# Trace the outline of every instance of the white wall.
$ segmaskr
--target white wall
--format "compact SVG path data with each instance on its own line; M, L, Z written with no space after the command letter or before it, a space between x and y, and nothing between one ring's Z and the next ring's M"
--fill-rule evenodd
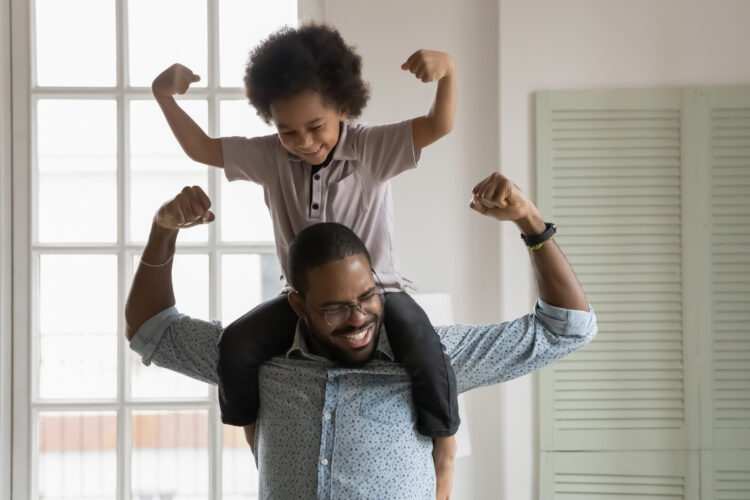
M743 0L633 0L625 1L603 0L500 0L500 124L501 170L529 192L534 192L534 147L533 92L538 90L746 84L750 82L750 2ZM504 424L503 449L505 469L504 499L537 499L536 476L536 392L532 377L525 377L504 386L503 419ZM510 317L527 312L533 291L528 278L530 271L524 249L518 244L516 231L506 226L501 231L501 304L505 316Z
M362 119L370 123L385 123L410 118L427 112L434 97L435 85L425 85L400 69L400 65L414 51L420 48L443 50L453 55L457 68L459 102L454 132L425 150L418 169L402 175L393 180L396 227L396 243L403 273L417 284L420 291L446 291L452 294L456 320L462 322L498 321L498 225L468 209L471 187L498 167L497 68L498 63L497 0L464 2L441 0L354 2L346 0L323 1L323 18L338 28L347 42L356 46L363 59L364 76L371 83L372 97ZM454 499L494 498L501 482L499 473L500 445L497 418L499 411L499 387L470 393L468 400L470 428L473 435L471 457L459 459Z
M11 376L12 372L11 359L11 261L10 257L11 247L10 235L11 231L11 188L10 184L11 160L10 147L11 143L10 88L10 5L8 0L0 0L0 500L10 499L11 443Z

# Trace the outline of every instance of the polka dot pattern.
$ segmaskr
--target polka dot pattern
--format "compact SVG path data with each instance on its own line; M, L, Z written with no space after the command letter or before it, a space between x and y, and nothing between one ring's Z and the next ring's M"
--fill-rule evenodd
M435 482L431 440L419 434L415 429L416 416L409 377L401 367L388 359L392 356L386 335L381 334L379 348L381 356L360 369L345 368L309 355L299 334L286 357L276 357L262 366L260 372L260 411L256 431L256 462L259 472L259 498L310 499L386 498L391 499L434 499ZM537 370L587 344L597 334L595 313L556 308L539 300L533 313L511 322L479 326L455 325L436 329L452 360L460 392L509 380ZM221 325L190 318L171 308L152 318L139 329L130 344L147 365L151 362L213 384L217 383L216 366Z

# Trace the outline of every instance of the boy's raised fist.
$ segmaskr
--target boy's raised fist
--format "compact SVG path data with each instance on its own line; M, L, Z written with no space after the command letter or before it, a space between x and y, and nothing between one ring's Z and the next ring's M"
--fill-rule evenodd
M401 66L402 70L409 71L414 74L416 78L426 83L438 80L447 76L452 76L454 69L454 64L452 58L448 53L432 50L420 49L412 54Z
M165 97L172 96L176 94L184 94L188 89L191 83L199 82L200 76L194 73L188 68L176 62L157 76L152 83L152 92L155 97Z

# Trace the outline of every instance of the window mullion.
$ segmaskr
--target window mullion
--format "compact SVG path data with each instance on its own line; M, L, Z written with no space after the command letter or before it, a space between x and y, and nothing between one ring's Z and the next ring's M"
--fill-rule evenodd
M125 298L127 294L127 278L133 274L129 272L131 266L130 255L127 251L127 238L129 179L127 173L129 154L127 135L128 131L128 102L125 93L128 62L127 29L127 0L115 0L117 67L117 207L118 285L119 297L118 310L119 314L118 327L118 368L117 372L118 386L117 433L117 500L126 500L130 498L130 450L131 446L130 433L130 415L127 403L129 392L130 373L128 361L128 348L124 333L125 328L124 309Z
M208 134L212 137L217 137L219 130L219 99L216 94L220 86L219 81L219 0L207 0L208 74ZM213 386L210 391L210 398L212 402L209 412L209 484L210 498L217 500L222 499L222 429L219 416L217 389ZM209 225L209 242L210 246L209 265L209 296L210 300L209 313L211 318L219 318L220 304L221 264L218 250L220 235L218 220ZM208 179L208 189L214 212L220 204L220 171L216 168L210 168Z
M11 80L12 130L12 148L13 236L12 242L13 262L13 316L12 320L13 342L13 358L22 361L13 365L13 409L12 484L11 489L13 498L30 498L32 453L31 447L32 418L30 400L30 326L30 213L29 193L30 189L30 79L31 71L30 2L23 0L11 0L12 52Z

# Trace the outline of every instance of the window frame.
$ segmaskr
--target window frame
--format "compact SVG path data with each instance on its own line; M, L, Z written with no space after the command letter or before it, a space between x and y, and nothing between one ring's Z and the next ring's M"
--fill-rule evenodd
M39 411L88 410L115 411L117 416L117 476L116 499L131 499L131 416L134 411L199 409L208 411L209 429L209 499L222 498L222 425L219 418L218 391L212 386L206 398L163 401L135 399L130 395L131 354L125 335L124 305L134 272L132 258L143 250L144 242L132 242L128 234L130 183L129 118L131 101L153 99L148 87L130 87L125 80L128 74L128 0L113 0L115 9L117 70L115 87L40 87L36 85L35 64L35 0L0 0L0 7L11 12L10 20L0 22L0 37L12 42L2 46L0 85L2 104L13 102L12 128L10 112L0 114L3 141L12 141L13 153L2 143L0 162L2 205L0 261L3 269L0 293L2 317L0 327L2 351L0 379L0 439L12 438L13 446L3 446L0 476L0 498L38 498L37 428ZM110 243L82 244L39 243L36 239L36 201L38 194L36 147L36 110L39 99L114 99L117 109L117 241ZM115 400L57 401L41 400L37 394L39 330L37 323L38 307L39 258L41 254L80 254L115 255L117 259L117 361L117 394ZM218 137L221 101L245 98L242 88L221 87L219 68L219 0L206 0L208 86L192 89L186 98L206 101L208 108L208 134ZM273 242L221 242L220 224L210 224L207 242L181 243L177 254L200 253L208 256L209 294L209 317L218 318L221 312L221 259L225 254L276 254ZM221 169L208 167L207 191L216 208L221 206ZM322 0L298 0L298 22L316 17L323 12ZM12 352L15 362L11 368L7 362ZM11 392L12 381L12 406L4 391ZM12 427L5 411L13 416Z

